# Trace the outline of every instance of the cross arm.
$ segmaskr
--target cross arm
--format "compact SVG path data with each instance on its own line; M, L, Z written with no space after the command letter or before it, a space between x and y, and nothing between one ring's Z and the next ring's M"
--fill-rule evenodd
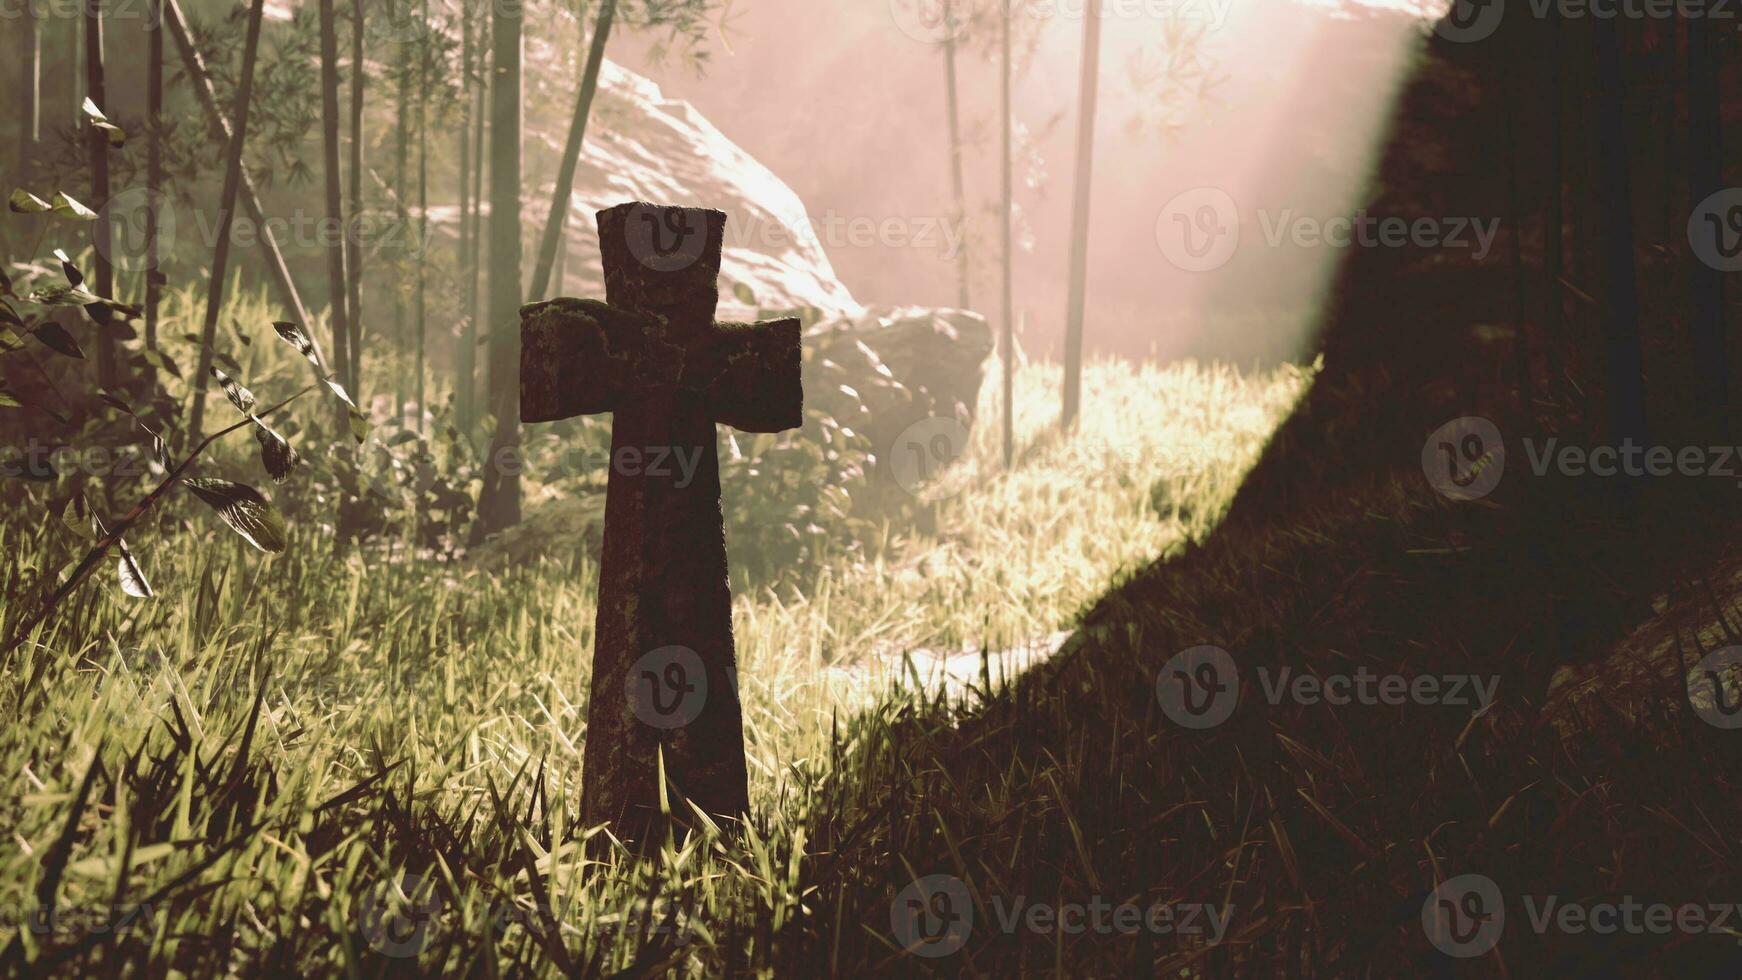
M693 350L685 362L683 385L704 393L713 421L749 432L775 432L800 427L803 421L801 330L799 319L789 318L753 323L715 323L709 342Z
M644 350L660 324L659 317L618 309L593 300L567 298L526 305L521 310L521 422L549 422L580 415L614 411L641 386L639 376L647 362Z

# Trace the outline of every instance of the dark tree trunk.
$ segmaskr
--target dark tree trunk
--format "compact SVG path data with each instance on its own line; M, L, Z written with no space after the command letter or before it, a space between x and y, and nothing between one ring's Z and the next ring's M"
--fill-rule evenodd
M348 346L351 359L351 372L346 382L354 400L362 398L361 383L363 368L361 288L364 268L362 243L357 233L363 218L362 176L365 144L364 111L367 80L367 62L364 54L365 0L353 0L352 15L350 101L350 148L348 186L351 223L347 227L347 251L348 274L347 317L350 333Z
M1689 198L1696 206L1723 188L1722 126L1718 43L1711 19L1697 16L1687 21L1688 146L1687 151ZM1724 311L1724 274L1695 257L1689 262L1692 326L1697 367L1697 395L1701 409L1726 430L1718 434L1728 436L1728 358Z
M1545 347L1551 352L1566 343L1564 311L1565 300L1563 247L1565 218L1564 205L1564 88L1560 77L1564 61L1564 24L1557 21L1550 28L1549 72L1550 76L1549 103L1550 107L1548 176L1549 182L1544 221L1544 267L1549 301L1547 305L1549 342Z
M595 25L592 41L576 100L573 116L556 180L551 207L545 226L528 296L535 300L547 298L552 273L569 210L575 172L597 88L597 83L615 14L616 0L603 0Z
M1601 272L1608 289L1603 316L1603 329L1608 365L1612 439L1619 445L1628 439L1643 447L1648 437L1634 252L1635 235L1627 145L1622 106L1623 81L1616 26L1610 19L1594 20L1596 60L1598 151L1595 155L1602 229Z
M161 269L161 247L158 238L158 208L162 199L164 175L162 138L164 61L163 17L160 0L152 0L149 10L147 84L147 185L145 280L144 326L146 347L151 350L157 350L160 305L164 275Z
M1083 341L1095 119L1096 113L1101 22L1101 0L1089 0L1086 9L1079 100L1078 141L1073 206L1064 360L1063 399L1060 425L1067 428L1073 424L1080 408Z
M243 151L245 143L265 0L253 0L248 15L241 71L237 88L233 131L226 153L226 165L208 293L190 422L186 434L188 441L196 441L203 436L204 402L212 366L216 327L223 300L224 281L227 273L231 232L241 180Z
M520 518L519 439L519 308L522 299L521 282L520 202L522 107L521 91L522 15L518 4L493 5L491 112L492 124L490 190L489 361L489 406L495 421L474 530L477 537L517 524Z
M108 135L81 119L81 128L86 131L92 178L90 207L101 210L101 217L92 224L93 246L93 283L96 294L106 298L115 296L110 217L105 208L110 199L109 146ZM101 0L83 0L85 74L87 97L102 111L108 111L104 71L103 13ZM115 336L109 324L100 324L97 353L99 383L105 388L116 388L119 375Z
M340 132L339 81L335 0L319 0L320 66L322 141L326 221L335 234L322 237L329 280L330 312L334 351L334 366L339 376L350 383L350 334L347 315L348 295L345 223L342 205L343 177L340 166Z
M1519 404L1525 419L1533 417L1533 386L1523 253L1523 227L1520 200L1521 163L1518 142L1517 110L1513 93L1517 92L1518 67L1516 63L1520 56L1512 43L1504 43L1496 50L1501 61L1503 134L1506 163L1507 218L1512 232L1512 275L1514 314L1514 368Z

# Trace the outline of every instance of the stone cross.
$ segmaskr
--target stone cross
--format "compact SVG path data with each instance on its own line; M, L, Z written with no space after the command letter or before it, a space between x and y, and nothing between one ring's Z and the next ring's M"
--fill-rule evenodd
M665 800L679 821L691 814L685 799L715 818L736 819L748 810L747 781L719 483L716 422L752 432L778 432L802 424L800 323L793 318L751 324L714 322L726 214L720 211L631 203L597 213L607 303L565 298L522 308L521 419L528 423L606 412L614 415L582 790L582 811L587 825L610 824L612 833L625 842L648 841L660 817L663 764Z

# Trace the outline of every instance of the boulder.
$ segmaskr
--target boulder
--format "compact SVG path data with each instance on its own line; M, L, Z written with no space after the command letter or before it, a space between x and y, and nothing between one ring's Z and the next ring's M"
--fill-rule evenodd
M810 357L841 368L826 377L842 377L851 392L842 391L839 384L811 384L821 373L813 371L807 379L806 399L867 436L880 454L887 453L903 430L928 417L954 418L965 426L972 427L988 358L994 350L992 329L981 315L960 309L872 308L862 315L824 320L808 330L804 340Z

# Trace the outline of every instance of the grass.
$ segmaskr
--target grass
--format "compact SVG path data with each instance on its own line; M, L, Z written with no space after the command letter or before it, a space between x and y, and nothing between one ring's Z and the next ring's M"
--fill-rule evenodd
M171 504L189 520L135 533L133 544L161 597L150 603L125 598L106 579L85 588L0 675L0 753L8 782L0 817L12 835L0 863L0 947L11 970L81 972L475 973L720 975L815 960L847 972L880 968L893 941L830 886L850 842L890 816L863 788L881 785L900 727L940 710L924 693L888 688L874 670L829 671L916 646L1011 645L1058 630L1113 581L1209 529L1308 376L1294 369L1252 378L1220 367L1092 364L1089 409L1068 441L1052 431L1058 368L1027 364L1018 377L1020 462L1005 474L990 424L982 425L925 530L891 528L868 558L829 564L806 595L740 594L735 607L755 816L743 835L673 844L660 862L588 861L576 814L596 571L582 556L554 556L497 574L458 564L334 555L314 525L295 525L291 550L273 558L248 551L189 499ZM8 624L39 573L71 558L71 539L31 511L0 522ZM301 380L294 363L257 345L231 347L262 397ZM994 385L987 385L981 418L995 419ZM1159 483L1166 517L1151 505Z

